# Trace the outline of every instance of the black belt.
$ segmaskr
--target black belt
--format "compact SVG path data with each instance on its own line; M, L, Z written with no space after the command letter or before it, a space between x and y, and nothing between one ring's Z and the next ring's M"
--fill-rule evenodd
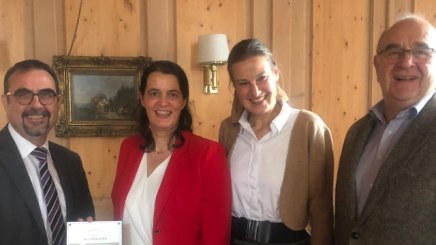
M245 218L240 218L232 217L232 238L244 241L256 242L263 243L294 243L303 241L307 240L311 237L305 230L295 231L288 228L282 223L275 223L267 221L259 221L249 220Z

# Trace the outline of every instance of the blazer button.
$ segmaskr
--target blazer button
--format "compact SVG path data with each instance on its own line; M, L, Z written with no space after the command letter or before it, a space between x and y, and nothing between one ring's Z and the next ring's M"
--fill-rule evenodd
M153 232L154 234L158 234L159 232L159 230L154 230Z
M351 238L354 239L359 239L360 238L360 234L357 232L352 232L351 234Z

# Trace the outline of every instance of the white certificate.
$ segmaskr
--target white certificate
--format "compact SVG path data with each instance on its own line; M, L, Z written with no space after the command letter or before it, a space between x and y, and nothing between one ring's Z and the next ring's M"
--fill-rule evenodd
M67 222L67 245L92 245L96 244L103 245L122 245L122 221L94 221L92 222Z

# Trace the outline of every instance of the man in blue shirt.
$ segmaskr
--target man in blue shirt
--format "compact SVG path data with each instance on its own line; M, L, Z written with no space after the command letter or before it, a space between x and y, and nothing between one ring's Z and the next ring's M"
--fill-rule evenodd
M436 99L435 95L436 61L436 29L426 20L413 14L398 21L381 35L374 60L374 64L383 96L382 100L373 107L367 115L352 125L346 137L339 164L336 192L335 245L353 244L383 245L414 244L436 244L436 180Z

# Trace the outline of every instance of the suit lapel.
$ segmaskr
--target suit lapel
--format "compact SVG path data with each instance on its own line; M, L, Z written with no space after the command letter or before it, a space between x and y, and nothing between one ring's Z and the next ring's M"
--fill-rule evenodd
M348 197L347 195L347 200L342 200L350 205L350 211L352 211L351 215L356 218L357 216L357 203L356 180L355 175L359 161L363 152L365 148L366 143L373 129L376 122L376 118L373 115L369 114L363 119L364 121L360 127L354 130L356 133L354 136L350 137L350 142L344 143L350 146L346 149L354 149L354 151L345 152L345 158L348 163L342 165L347 169L343 171L346 174L343 176L349 176L347 183L342 183L350 187L345 188L353 191Z
M190 161L187 148L188 148L189 141L188 136L184 135L185 139L186 140L181 148L176 148L173 152L169 163L158 192L155 203L154 220L153 224L157 224L168 202L168 200L175 188L180 182L179 180L182 172L185 167Z
M21 196L30 210L30 212L36 221L38 228L41 232L45 234L45 229L42 218L41 213L37 199L31 182L25 166L22 160L19 152L14 141L7 128L7 126L1 130L0 135L0 164L8 174L12 183L17 187L17 194Z
M436 100L434 96L416 117L406 130L390 153L380 169L361 215L361 219L364 220L376 207L378 202L382 197L388 185L390 178L395 177L396 173L401 170L403 166L407 163L409 158L415 155L415 152L419 150L423 144L426 144L427 138L431 135L429 131L436 127L430 124L435 121L436 111Z

